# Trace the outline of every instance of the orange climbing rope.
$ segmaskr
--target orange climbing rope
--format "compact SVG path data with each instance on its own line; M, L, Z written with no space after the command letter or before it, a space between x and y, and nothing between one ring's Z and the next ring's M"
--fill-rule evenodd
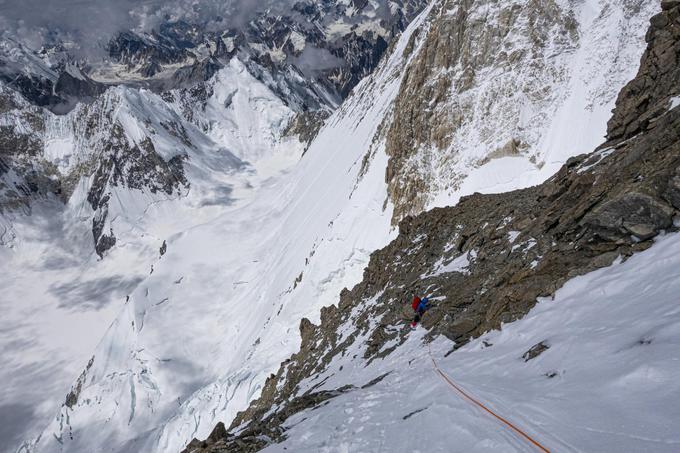
M519 428L504 418L498 415L476 399L468 394L459 386L452 381L449 376L440 369L433 357L431 351L429 344L428 345L429 354L435 370L444 380L447 383L456 390L464 397L494 417L523 437L543 452L550 453L550 451Z

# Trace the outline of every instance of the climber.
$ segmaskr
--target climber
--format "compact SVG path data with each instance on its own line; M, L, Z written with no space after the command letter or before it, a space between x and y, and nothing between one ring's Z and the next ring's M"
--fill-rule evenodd
M414 318L411 324L411 328L415 328L420 320L423 314L430 308L429 299L425 296L422 300L418 296L414 296L412 303L412 307L415 313Z

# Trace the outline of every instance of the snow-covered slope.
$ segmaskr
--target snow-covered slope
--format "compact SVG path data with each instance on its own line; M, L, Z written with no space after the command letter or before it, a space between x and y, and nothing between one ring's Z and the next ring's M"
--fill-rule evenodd
M194 119L214 126L209 134L183 118L183 110L150 92L122 87L113 88L92 104L79 106L63 117L27 105L20 97L6 90L13 107L0 115L10 153L1 155L11 170L0 174L0 221L3 245L0 249L2 332L3 386L2 401L20 415L8 428L8 439L38 434L42 428L36 420L46 420L62 403L69 386L86 365L106 329L120 311L127 296L152 270L165 240L248 200L263 181L297 163L304 147L294 138L281 138L281 132L293 114L278 97L260 83L235 59L209 83L216 100L242 87L233 97L232 105L216 110L194 106ZM101 232L117 240L110 250L96 249L107 256L100 260L95 250L97 221L102 221ZM178 155L183 157L179 169L183 182L162 171L164 165ZM50 169L49 185L31 175L42 168ZM253 135L259 147L251 146L249 155L240 144ZM149 142L151 151L130 156L128 150L141 149ZM178 92L173 94L187 103L197 102ZM105 209L92 209L105 199ZM264 147L269 151L265 157L258 154ZM43 191L35 182L49 187ZM219 137L210 138L219 129Z
M432 31L441 25L443 2L436 2L413 22L376 71L356 87L352 96L333 114L298 164L291 166L303 149L295 140L281 138L282 128L293 113L234 60L213 79L216 89L208 94L205 104L196 103L198 118L188 115L179 91L164 97L143 90L116 88L122 109L114 108L127 144L142 144L147 138L164 159L186 153L183 166L188 184L173 185L172 196L112 185L102 186L111 192L101 232L115 231L116 244L106 259L144 244L139 267L153 266L139 283L93 353L93 359L73 386L64 405L41 436L23 447L23 451L179 451L194 437L204 438L218 421L229 421L258 395L267 376L300 345L297 324L302 317L318 320L320 308L337 302L341 290L357 283L372 251L388 243L397 234L390 226L394 213L385 176L388 167L389 129L401 112L400 97L408 70L419 60ZM485 176L446 192L449 201L476 191L507 190L529 184L526 179L516 178L516 166L487 164L504 184L490 184ZM641 55L644 27L629 27L631 35L621 40L627 59ZM454 155L441 151L451 166L477 159L477 150L489 145L481 139ZM531 122L524 126L530 136L549 136L549 123ZM434 151L426 145L415 147L413 162L427 161ZM603 36L585 32L582 49L595 49ZM622 85L626 80L608 80L606 66L594 79L603 85ZM584 108L572 108L564 121L575 121L583 115ZM428 199L439 196L441 188L420 187ZM589 4L606 11L619 11L616 3ZM543 81L527 76L528 90L536 89ZM506 102L505 98L488 96L492 109ZM86 209L87 185L75 199ZM594 130L604 131L604 118L593 117ZM569 77L554 83L564 92L572 81ZM477 76L490 84L497 74L492 71ZM165 240L167 249L160 259L153 253ZM425 96L431 79L425 78L419 96ZM478 119L490 128L495 118ZM581 2L561 6L581 10ZM583 150L573 149L559 158Z
M456 391L434 369L432 359L453 382L552 451L623 451L676 452L680 446L680 434L677 429L680 411L676 403L680 390L676 377L680 371L680 310L677 306L677 295L680 291L680 235L674 233L658 239L652 248L623 262L571 280L552 297L542 300L523 320L504 325L502 331L492 331L450 354L452 343L440 338L429 346L423 342L427 330L418 328L397 351L366 366L364 361L350 359L364 354L361 348L353 349L331 368L333 372L315 392L350 384L358 388L330 400L326 405L295 415L286 421L287 440L266 448L264 452L375 451L398 451L533 452L539 449ZM545 343L550 348L535 358L527 361L522 357L534 344ZM373 385L360 389L380 375L385 377Z

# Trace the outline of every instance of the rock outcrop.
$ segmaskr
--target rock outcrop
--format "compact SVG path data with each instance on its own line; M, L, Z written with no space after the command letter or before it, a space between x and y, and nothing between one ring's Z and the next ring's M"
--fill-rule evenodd
M626 1L602 7L601 14L592 23L577 18L579 7L566 7L555 1L455 1L440 2L432 11L424 45L405 71L392 117L386 119L386 151L389 157L386 175L389 195L395 206L394 223L409 215L417 214L427 207L437 194L455 192L470 172L494 159L506 156L523 156L540 171L550 153L546 139L552 121L566 101L581 86L586 94L584 114L612 102L621 86L628 81L616 67L624 60L631 67L637 63L627 50L639 34L637 21L646 20L652 15L653 2ZM594 39L597 43L599 61L580 68L574 56L588 47ZM591 147L573 153L587 152ZM615 41L620 45L608 48Z
M29 212L32 200L62 195L62 188L60 182L54 178L57 172L55 166L41 158L44 143L39 135L45 129L45 120L41 109L29 105L15 93L0 87L0 214L18 211Z
M193 440L185 452L218 452L257 451L286 437L284 423L292 414L318 405L333 396L333 392L315 390L315 385L302 392L300 383L317 376L358 341L365 342L364 360L369 361L389 354L405 341L411 329L403 329L405 308L413 292L429 294L436 303L422 322L432 336L445 335L459 346L489 330L524 316L535 304L538 297L551 295L571 278L605 266L651 246L654 237L666 231L676 231L680 212L680 110L672 101L680 90L680 79L677 74L680 57L680 1L664 1L662 13L653 18L647 37L648 46L637 77L621 91L605 143L592 153L571 159L557 174L540 186L498 195L474 195L464 198L457 206L435 209L415 217L407 217L399 224L399 236L385 248L374 253L359 285L342 292L339 304L323 309L318 327L303 318L300 327L302 346L266 383L260 397L235 419L228 430L220 424L206 441ZM528 361L547 344L527 352ZM337 394L350 390L347 386L336 388Z

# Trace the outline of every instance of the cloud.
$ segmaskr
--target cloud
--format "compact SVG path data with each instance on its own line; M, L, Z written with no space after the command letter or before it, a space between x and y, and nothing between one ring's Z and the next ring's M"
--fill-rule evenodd
M44 43L55 39L76 44L77 51L88 53L102 51L112 36L123 30L148 31L158 26L161 22L171 20L183 20L194 23L217 24L222 28L241 26L254 16L255 12L276 9L284 11L287 5L291 4L293 0L29 0L0 0L0 30L31 48L37 49Z
M131 0L58 0L54 1L44 0L0 0L0 14L4 29L13 34L23 43L33 48L37 47L50 38L58 37L67 40L90 42L99 43L101 38L110 36L117 31L134 24L135 18L133 12L136 3Z
M293 58L293 62L307 77L318 75L319 72L325 70L340 67L345 64L344 60L340 59L329 52L328 50L307 45L299 57Z
M2 440L3 448L7 447L7 452L14 451L24 439L25 433L30 430L28 428L34 421L34 414L33 407L29 404L14 403L0 404L0 440Z
M66 363L59 357L59 353L45 349L35 337L35 326L16 318L5 320L0 325L0 361L3 365L0 369L0 381L3 385L0 389L0 452L15 452L20 443L36 436L44 427L44 423L55 413L74 378L71 364Z
M110 294L117 294L119 298L128 294L141 282L142 278L135 278L127 279L120 275L113 276L83 281L79 279L64 283L55 284L51 286L49 291L60 301L57 307L81 311L101 310L111 302Z

